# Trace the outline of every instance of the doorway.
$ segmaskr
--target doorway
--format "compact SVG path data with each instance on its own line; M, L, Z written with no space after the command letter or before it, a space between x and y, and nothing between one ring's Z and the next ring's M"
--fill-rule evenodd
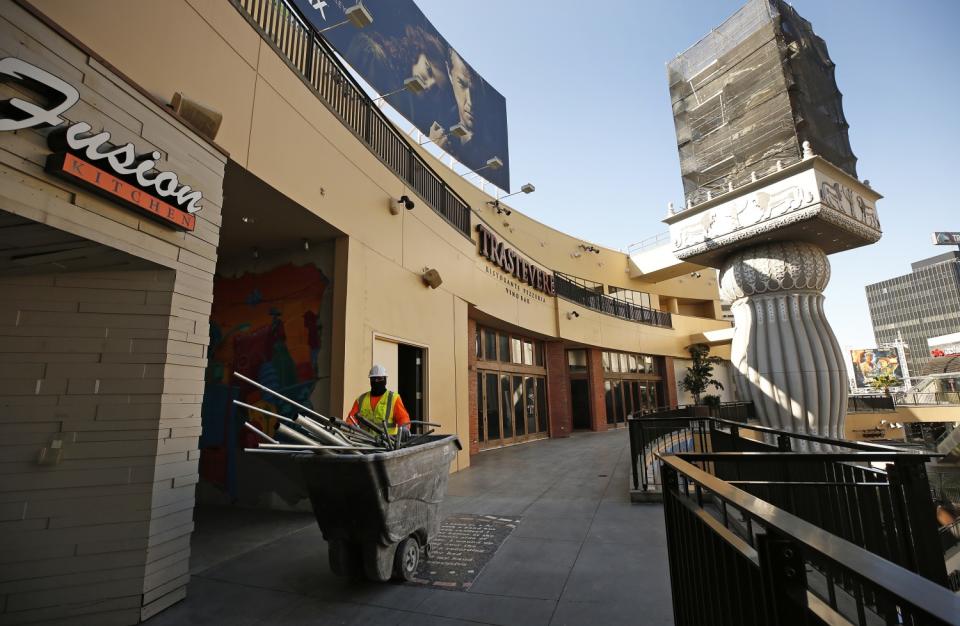
M572 426L574 429L585 430L590 429L592 424L590 409L590 401L589 384L586 378L575 378L570 380L571 388L571 398Z
M378 336L374 339L373 354L373 363L385 366L388 373L388 388L396 391L400 396L412 420L419 421L427 421L427 409L425 399L427 349L421 346L406 343ZM413 433L419 432L415 427Z
M396 387L412 420L417 421L424 421L423 392L423 379L425 350L420 347L407 344L397 344L397 360ZM414 428L413 432L418 432L418 428Z

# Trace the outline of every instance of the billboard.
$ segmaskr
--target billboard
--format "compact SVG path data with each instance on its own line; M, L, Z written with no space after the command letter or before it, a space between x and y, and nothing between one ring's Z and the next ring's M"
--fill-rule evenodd
M884 374L892 376L902 381L903 373L897 349L856 349L850 351L854 374L856 388L863 389L871 389L870 383L878 376Z
M927 339L931 357L952 356L956 356L960 355L960 333L952 333L945 335Z
M363 4L373 21L361 29L347 23L322 34L345 60L400 113L441 148L472 170L483 168L491 158L498 157L503 164L499 169L485 168L478 173L502 189L510 191L506 105L505 98L478 74L434 27L412 0L364 0ZM346 10L354 5L357 0L291 0L303 15L318 31L346 21ZM417 94L403 88L409 78L418 78L425 89ZM456 132L449 132L457 123L463 126Z
M960 246L960 232L933 232L933 243L936 245L956 245Z

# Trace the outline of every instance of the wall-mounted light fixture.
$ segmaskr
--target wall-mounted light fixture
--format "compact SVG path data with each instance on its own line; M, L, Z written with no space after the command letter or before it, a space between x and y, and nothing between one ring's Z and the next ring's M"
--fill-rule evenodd
M512 211L505 207L501 207L500 202L503 199L517 195L521 193L528 194L535 192L535 186L530 183L526 183L521 187L520 191L511 193L492 201L488 201L487 204L496 210L497 214L503 213L507 215L511 215Z
M305 251L309 251L310 249L310 245L309 240L305 239L303 239L302 243L304 252Z
M433 289L438 288L443 282L439 272L435 269L425 268L421 278L425 285Z
M572 311L568 311L566 314L566 319L571 320L575 318L579 318L580 314L577 311L573 310Z
M391 199L390 208L391 214L396 215L400 214L403 209L411 210L415 207L415 203L406 194L397 199Z
M699 272L692 272L690 275L691 278L697 278L697 279L702 277L702 274Z
M223 114L186 97L180 92L176 92L169 105L179 116L185 120L199 133L212 141L216 138L223 119Z
M378 102L405 90L413 94L418 94L422 92L426 89L426 86L419 77L410 77L405 80L403 86L395 90L382 95L372 101L374 102Z
M448 130L442 133L438 137L428 139L420 143L419 145L425 145L434 142L443 137L450 136L454 136L460 138L464 138L471 134L469 130L461 123L457 123L449 128Z
M349 23L356 27L361 29L371 24L373 20L372 14L369 11L362 3L358 3L345 9L345 13L346 19L340 22L319 30L318 33L324 33ZM310 0L311 6L315 9L319 10L327 4L321 0Z
M252 256L255 260L260 258L260 252L258 248L254 247L252 250Z
M499 157L495 156L487 160L486 165L476 169L465 172L460 176L465 176L481 171L485 169L491 169L496 170L502 168L504 164L502 160Z

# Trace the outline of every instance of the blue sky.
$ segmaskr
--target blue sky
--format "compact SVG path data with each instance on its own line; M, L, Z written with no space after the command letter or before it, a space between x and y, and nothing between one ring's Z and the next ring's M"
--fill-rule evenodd
M513 187L529 181L537 186L536 194L511 198L518 209L555 228L618 249L667 229L661 220L670 200L681 206L683 196L664 64L743 5L739 0L612 0L602 3L561 0L416 0L423 12L460 52L507 100ZM960 205L954 184L960 176L960 44L955 32L960 19L960 0L795 0L794 5L826 41L834 63L860 176L886 197L877 204L884 235L878 244L830 256L834 275L827 291L827 313L842 345L873 346L873 338L863 286L909 271L910 262L951 249L929 244L933 230L960 230Z

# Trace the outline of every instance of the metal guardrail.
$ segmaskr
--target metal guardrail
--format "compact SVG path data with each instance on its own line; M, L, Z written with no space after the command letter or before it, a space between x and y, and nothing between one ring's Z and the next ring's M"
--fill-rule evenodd
M751 483L732 483L710 473L711 466L720 462L715 454L663 455L664 506L675 623L681 626L708 624L766 625L771 624L960 624L960 598L944 587L947 577L940 553L938 581L931 580L748 491ZM891 533L889 525L901 516L932 517L913 497L921 482L912 468L900 490L910 495L895 502L914 505L906 510L893 509L894 518L866 517L867 509L851 505L855 500L813 499L807 503L825 510L836 504L836 521L860 519L863 529L871 531L873 539L890 542L908 553L919 538ZM841 492L865 494L879 502L881 491L871 484L869 471L855 481L817 483L822 495ZM850 458L880 459L884 453L853 453L810 462L848 463ZM813 457L825 455L776 453L780 456ZM752 456L742 453L734 455L746 460ZM758 466L770 466L766 458ZM920 540L931 538L928 532Z
M672 328L672 319L670 313L635 305L591 290L578 285L565 275L555 271L555 288L558 296L585 307L623 319L659 327Z
M893 400L896 405L911 406L938 405L936 406L960 406L960 392L910 392L912 393L898 394Z
M878 394L879 395L848 395L848 412L870 412L895 411L895 404L893 398L890 396Z
M670 241L670 231L665 231L644 239L628 246L628 256L643 250L668 244Z
M425 203L467 238L471 238L470 207L416 152L407 140L394 126L342 65L329 45L315 30L298 17L297 11L283 0L229 0L235 7L300 77L322 102L391 170L422 198Z
M915 450L906 451L902 448L859 441L838 440L811 435L792 433L762 426L704 415L691 417L693 406L628 419L633 479L633 489L643 491L660 491L662 484L657 457L662 454L704 452L760 452L783 451L808 452L821 450L895 453L917 458L925 458L925 454Z

